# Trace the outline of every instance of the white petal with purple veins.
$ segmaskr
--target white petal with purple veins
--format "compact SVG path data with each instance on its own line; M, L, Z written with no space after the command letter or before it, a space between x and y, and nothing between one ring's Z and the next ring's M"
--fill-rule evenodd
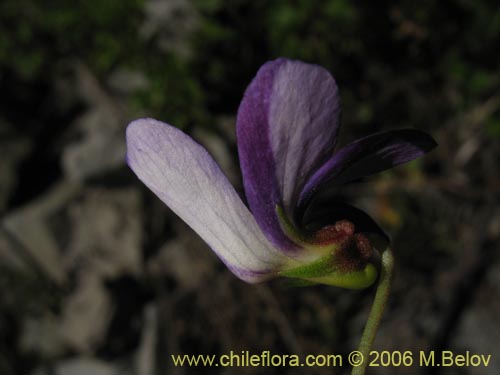
M127 129L127 159L129 165L143 183L147 186L168 206L193 229L197 232L200 236L238 277L248 282L258 282L274 274L287 259L283 254L275 249L264 236L255 220L215 161L204 148L180 130L167 124L151 119L142 119L132 122Z

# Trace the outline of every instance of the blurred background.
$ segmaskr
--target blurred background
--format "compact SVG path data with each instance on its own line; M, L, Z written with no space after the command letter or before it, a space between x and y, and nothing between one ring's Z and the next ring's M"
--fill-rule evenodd
M1 0L0 5L0 313L0 374L67 375L152 375L210 373L275 374L341 374L349 372L347 364L342 368L228 368L174 367L169 354L220 354L243 350L289 354L344 354L356 348L375 290L352 291L323 286L292 288L278 281L252 287L235 278L196 235L140 183L125 164L124 128L131 119L148 115L168 122L191 134L209 149L238 190L242 191L235 139L235 115L245 87L265 61L281 56L314 62L331 70L339 85L343 109L341 144L376 131L407 127L428 131L440 146L424 158L347 187L338 194L371 214L393 237L397 261L393 292L374 348L381 350L449 350L493 355L488 368L372 368L371 374L498 374L500 370L500 257L498 252L500 232L499 180L500 156L500 7L497 0L395 1L364 2L343 0L97 0L73 1Z

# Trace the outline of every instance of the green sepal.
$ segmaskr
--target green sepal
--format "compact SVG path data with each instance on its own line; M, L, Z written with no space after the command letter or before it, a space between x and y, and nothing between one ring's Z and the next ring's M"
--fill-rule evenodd
M311 281L302 279L288 278L286 279L280 279L281 282L283 286L288 288L305 287L317 285L319 284L316 282Z
M304 244L304 237L300 232L289 219L281 206L282 205L277 204L275 208L283 230L284 230L285 234L295 242L299 244Z
M326 276L335 270L333 256L329 254L309 263L308 263L286 270L280 271L280 275L283 276L292 278L307 279Z
M283 209L280 205L276 205L276 211L281 223L283 229L287 236L299 244L306 247L311 253L315 253L320 256L317 260L284 270L279 272L279 275L293 280L301 285L316 284L323 284L341 287L351 289L363 289L369 287L376 281L378 274L377 268L373 264L369 263L363 269L354 271L347 271L339 268L339 264L336 260L338 245L334 243L327 246L318 246L308 243L303 233L298 230L288 218Z
M307 279L308 281L350 289L364 289L372 285L376 281L378 274L377 268L372 263L368 263L363 270L346 272L333 272L325 276Z
M351 289L363 289L369 287L376 281L378 274L376 267L370 263L367 264L364 269L357 271L342 271L333 269L332 267L330 258L327 263L325 257L317 261L303 266L280 272L281 276L308 281L309 282L329 285ZM325 266L328 262L328 267Z

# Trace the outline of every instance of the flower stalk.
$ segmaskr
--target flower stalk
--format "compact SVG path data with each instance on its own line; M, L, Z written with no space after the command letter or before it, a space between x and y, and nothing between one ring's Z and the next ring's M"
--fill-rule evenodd
M382 253L381 266L381 271L373 304L359 344L358 350L361 354L360 358L362 359L359 366L353 368L351 375L364 375L369 361L369 355L379 327L382 319L383 314L389 295L391 284L394 264L394 260L391 248L389 247Z

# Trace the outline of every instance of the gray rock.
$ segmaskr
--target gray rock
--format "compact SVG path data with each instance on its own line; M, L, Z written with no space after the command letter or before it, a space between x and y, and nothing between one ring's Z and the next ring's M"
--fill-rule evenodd
M54 373L56 375L123 375L123 373L115 366L109 363L94 358L80 357L69 359L60 362L56 365ZM48 375L50 372L40 369L35 371L32 375Z
M137 91L146 89L150 84L147 78L143 72L130 70L122 68L113 72L112 72L108 80L108 83L111 89L116 93L124 95L133 93Z
M153 304L145 306L143 317L144 323L140 343L135 356L135 374L155 374L156 353L158 337L158 308Z
M26 155L32 147L32 142L27 139L18 138L13 140L0 140L0 150L2 150L2 158L0 158L0 213L4 212L6 208L6 205L13 190L16 186L17 180L17 167L19 163Z
M5 267L11 269L15 269L19 271L27 271L29 267L26 261L23 257L22 249L21 252L15 238L4 228L0 228L0 263Z
M53 314L47 312L41 316L27 318L23 323L20 345L23 352L37 353L45 358L55 358L63 354L66 347L63 338L59 329L60 323L59 319Z
M1 225L4 232L3 240L9 243L9 248L18 254L12 254L11 258L15 257L18 258L21 253L18 249L22 249L23 256L28 263L39 268L54 281L61 283L65 280L65 274L61 259L61 248L55 235L50 227L50 218L63 208L78 192L80 188L80 186L66 183L61 183L31 203L11 213L2 220Z
M89 110L80 117L73 126L83 135L79 141L69 144L63 152L62 165L66 176L72 181L84 181L88 179L116 169L124 165L126 149L125 140L125 127L128 122L119 102L112 98L85 66L79 65L77 69L77 80L76 84L84 101L88 104Z
M113 310L111 300L102 283L101 279L98 275L91 273L85 273L81 275L76 291L67 298L64 304L61 324L58 327L60 334L69 347L79 352L88 354L93 352L97 345L102 343L104 339L109 325Z
M491 355L491 360L488 367L467 367L466 374L474 374L489 375L498 374L500 369L500 348L498 344L498 339L500 336L500 325L492 322L497 322L500 311L500 288L497 283L498 279L497 275L500 268L500 261L491 267L485 281L477 288L477 292L474 298L474 302L469 306L463 315L457 328L454 333L452 340L452 351L456 354L462 353L469 350L471 354L487 355Z
M217 259L210 249L183 223L178 226L184 229L180 233L180 237L166 243L162 246L157 255L148 262L147 267L148 273L156 277L169 276L178 282L180 288L187 290L193 290L198 288L203 285L206 279L213 273Z
M140 35L145 39L149 39L156 35L159 47L166 51L175 51L176 55L187 57L191 54L189 39L192 32L196 29L198 16L192 4L186 0L171 0L167 1L159 0L150 0L145 3L145 20L140 30Z
M106 278L115 278L125 274L131 274L138 275L142 268L141 244L142 238L141 223L142 215L140 194L135 189L88 189L80 199L72 202L68 207L69 227L69 239L64 258L64 264L66 269L90 270Z

